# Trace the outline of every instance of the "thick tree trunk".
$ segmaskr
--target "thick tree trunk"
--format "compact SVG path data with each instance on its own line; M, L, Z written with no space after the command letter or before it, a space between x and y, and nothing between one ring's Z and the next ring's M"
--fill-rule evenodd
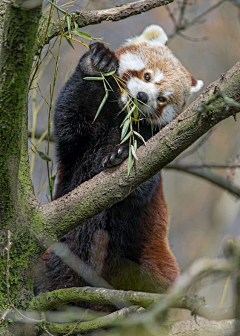
M34 265L42 252L38 242L33 239L28 229L29 222L37 219L27 200L28 196L34 194L29 173L28 162L27 139L27 101L28 85L35 49L37 32L41 11L39 6L29 11L23 9L12 4L5 5L1 4L0 10L5 9L5 13L0 12L1 17L0 32L2 41L0 59L0 104L1 108L0 117L0 214L0 246L4 251L1 256L0 265L0 312L4 312L8 308L14 305L21 309L25 309L32 296L32 284ZM5 248L7 244L7 230L11 231L11 241L10 260L7 260L7 252ZM0 333L2 335L17 335L17 333L3 324Z

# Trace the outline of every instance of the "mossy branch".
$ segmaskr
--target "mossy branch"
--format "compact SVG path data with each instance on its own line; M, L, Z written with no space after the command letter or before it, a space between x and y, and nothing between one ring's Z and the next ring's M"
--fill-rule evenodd
M123 319L130 314L135 313L141 313L144 309L140 307L136 306L132 306L127 308L123 308L115 312L102 317L97 318L91 321L82 322L78 323L66 323L61 324L55 323L45 323L45 328L51 332L57 333L60 334L80 333L88 331L91 331L112 326L118 322L118 321Z
M42 293L33 299L28 309L40 311L47 311L72 302L88 302L102 304L114 305L115 302L123 306L127 306L134 305L146 308L157 302L165 301L168 302L171 298L171 296L167 294L158 294L142 292L115 290L103 288L87 287L75 288L60 289L47 293ZM208 319L221 320L234 318L234 308L218 308L207 305L204 298L194 295L182 295L174 302L172 302L168 308L176 308L187 309L192 312Z
M127 177L127 162L125 162L119 167L105 170L90 181L86 182L65 196L47 205L43 205L39 206L39 211L45 218L45 233L52 233L60 237L83 222L123 199L144 182L153 176L161 169L175 158L188 147L215 125L221 121L240 112L240 107L229 105L226 100L220 95L224 95L233 99L238 103L240 100L240 61L232 69L228 71L225 77L211 84L199 98L184 112L176 119L148 141L146 147L142 146L137 150L138 160L135 165L135 169ZM216 90L220 90L222 94L216 96ZM203 109L199 110L199 107L207 106L207 110Z

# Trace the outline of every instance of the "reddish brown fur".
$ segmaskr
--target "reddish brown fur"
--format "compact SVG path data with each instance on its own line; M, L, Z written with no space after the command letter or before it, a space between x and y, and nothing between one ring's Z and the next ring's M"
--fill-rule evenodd
M143 245L143 253L141 260L145 267L154 273L157 277L158 282L165 286L165 289L179 276L179 269L176 260L171 251L168 244L168 225L169 219L167 207L163 192L162 179L161 179L153 197L146 210L146 216L143 220L146 230L146 234Z

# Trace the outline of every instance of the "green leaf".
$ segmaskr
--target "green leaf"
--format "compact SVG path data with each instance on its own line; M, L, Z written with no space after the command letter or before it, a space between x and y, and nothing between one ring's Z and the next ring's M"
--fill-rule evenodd
M95 80L99 81L102 80L103 82L104 78L100 77L85 77L82 79L87 80Z
M124 119L121 125L122 126L125 122L128 118L129 120L129 118L133 112L135 107L136 106L133 106Z
M66 19L67 19L68 32L70 37L71 37L71 17L69 16L68 15Z
M67 14L67 12L65 11L60 7L51 1L49 0L47 0L50 4L62 13L65 14Z
M133 145L131 145L132 153L132 154L137 161L138 159L138 157L137 156Z
M74 21L75 32L77 33L78 28L78 24ZM73 14L72 15L73 17Z
M107 88L107 84L108 86L111 92L112 91L113 92L114 91L111 86L109 82L107 80L102 72L100 72L102 77L104 81L103 82L105 90L109 90Z
M137 140L134 140L134 148L136 152L137 149Z
M75 31L76 34L81 37L88 40L92 41L92 39L91 35L84 32L79 31L77 27L77 29Z
M132 149L133 148L129 147L129 151L128 164L128 175L129 175L133 165L134 161L134 159L132 155Z
M93 121L94 122L98 116L104 105L109 95L109 93L110 92L106 91L105 95L98 109Z
M134 117L135 118L133 119L138 120L139 112L138 108L136 106L133 113Z
M124 122L121 134L121 140L124 138L127 133L130 123L130 120L128 119Z
M119 115L121 113L129 106L130 102L129 99L126 104L124 106L119 112Z
M75 50L73 45L70 39L65 36L64 36L66 40L73 49Z
M114 70L106 73L102 73L103 75L103 76L107 77L105 76L110 76L114 74L116 71L117 70Z
M146 146L146 143L144 139L138 132L134 131L133 132L138 138L142 140L145 146Z
M140 118L139 117L138 102L136 98L134 100L135 107L134 111L133 115L134 113L134 118L136 119Z
M120 145L123 143L131 136L132 132L130 131L120 143Z
M41 151L37 150L36 151L37 153L41 158L42 159L45 161L50 161L48 162L52 161L50 157L45 153Z

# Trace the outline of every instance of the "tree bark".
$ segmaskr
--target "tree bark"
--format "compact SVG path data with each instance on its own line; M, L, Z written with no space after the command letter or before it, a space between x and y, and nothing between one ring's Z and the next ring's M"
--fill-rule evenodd
M33 195L33 190L29 172L27 144L27 105L28 83L35 50L38 25L41 13L41 5L30 11L24 10L20 7L6 1L5 12L1 12L1 22L0 27L1 41L0 58L0 104L1 108L0 115L0 227L0 250L7 246L7 230L12 231L11 259L7 261L7 252L3 251L0 261L0 312L4 311L7 307L15 305L21 309L26 308L32 296L32 283L34 267L38 259L42 249L29 230L29 224L35 216L34 211L29 202L29 195ZM17 331L11 328L3 330L7 326L2 326L0 335L18 335ZM2 9L5 4L0 4ZM6 271L9 265L9 272Z

